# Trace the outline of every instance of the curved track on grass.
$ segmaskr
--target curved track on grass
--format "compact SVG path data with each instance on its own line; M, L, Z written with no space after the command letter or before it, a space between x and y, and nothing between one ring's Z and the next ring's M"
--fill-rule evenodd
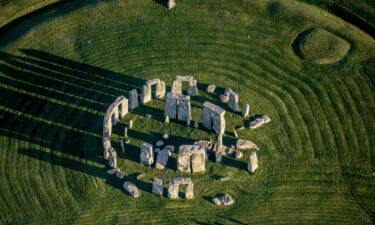
M267 224L294 223L332 223L345 224L373 222L375 213L374 172L374 89L374 77L363 72L362 65L375 57L374 40L350 25L319 10L306 5L283 1L275 8L274 1L243 1L237 4L230 1L180 1L172 12L156 2L122 1L95 2L86 3L68 3L50 14L43 14L21 23L0 37L0 88L1 136L0 173L1 223L60 224L184 223L263 223ZM126 155L121 157L119 164L129 180L134 180L133 173L146 172L145 182L138 184L142 193L141 199L133 199L122 191L120 182L106 174L100 154L101 150L100 138L103 113L116 96L125 94L134 87L140 88L146 79L159 77L170 85L175 74L191 74L201 83L229 87L239 92L241 102L251 104L251 114L268 114L273 122L261 129L240 131L240 137L251 139L260 146L260 171L251 177L243 168L248 152L242 161L223 165L209 162L206 175L193 175L195 186L195 201L173 201L150 194L149 178L161 176L165 182L176 174L171 170L160 172L140 166L137 161L138 147L142 137L157 138L152 132L162 132L159 121L145 122L137 121L132 142ZM301 60L293 53L292 44L299 33L317 24L344 37L354 46L347 58L336 65L316 65ZM234 196L237 202L233 207L217 209L208 199L219 192L226 192ZM193 130L187 135L183 127L176 125L174 136L204 138L205 134ZM223 184L210 178L215 174L232 175L232 181ZM241 122L239 117L228 112L228 131ZM163 109L161 101L141 109L159 112ZM205 86L201 85L201 94L215 102L214 97L203 94ZM366 69L371 68L372 63L366 63ZM195 104L202 104L198 98Z

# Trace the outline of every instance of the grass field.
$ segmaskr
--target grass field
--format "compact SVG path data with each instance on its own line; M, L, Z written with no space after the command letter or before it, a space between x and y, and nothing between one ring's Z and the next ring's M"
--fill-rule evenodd
M359 29L320 8L296 1L259 0L255 1L179 0L175 9L168 11L159 1L115 0L105 1L83 0L61 4L57 9L38 14L21 22L0 37L0 224L241 224L319 223L324 224L373 224L375 220L375 116L375 77L375 40ZM239 137L254 141L259 147L260 169L252 176L245 170L249 152L244 151L244 158L238 161L226 156L222 163L207 162L205 174L190 176L195 184L194 200L171 200L151 194L151 178L160 177L166 185L170 178L179 175L174 169L176 154L172 155L167 171L159 171L139 164L139 147L143 140L154 142L166 131L171 135L170 144L191 143L196 139L215 138L212 134L176 123L163 124L164 100L156 100L133 111L114 130L113 140L123 133L124 124L130 119L135 120L134 127L128 134L132 140L125 154L119 154L119 166L125 173L125 179L136 183L142 193L140 199L134 199L123 191L121 182L113 176L107 175L102 153L101 139L103 116L108 106L119 95L127 96L130 89L140 88L146 80L158 77L167 82L169 91L174 76L180 74L194 76L199 82L200 96L193 99L192 106L198 108L206 99L227 108L217 101L217 94L228 86L239 93L241 103L250 103L250 115L265 114L271 116L272 122L258 129L239 131ZM315 27L324 29L348 42L351 47L342 60L332 64L315 64L298 56L293 49L293 43L302 32ZM219 209L210 202L210 198L218 193L228 193L236 199L236 205ZM243 125L241 116L227 111L227 131ZM220 87L215 95L204 93L207 84L215 84ZM229 131L223 142L228 145L235 142ZM216 176L229 176L232 180L225 182L217 181ZM135 180L139 173L147 174L142 180ZM154 115L152 119L143 118L147 112ZM194 109L193 117L198 118L199 110Z

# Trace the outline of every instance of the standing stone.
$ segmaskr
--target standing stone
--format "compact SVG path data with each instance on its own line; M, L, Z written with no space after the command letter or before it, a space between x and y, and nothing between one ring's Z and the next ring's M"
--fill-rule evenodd
M197 82L196 80L193 80L189 81L188 93L188 95L192 96L196 96L199 95L197 86Z
M159 81L159 83L157 83L156 90L156 97L157 99L161 99L165 96L166 90L165 82L163 81Z
M153 147L151 144L144 142L141 147L140 159L141 163L146 164L144 165L150 166L152 165L154 160Z
M186 125L189 126L191 125L191 119L190 118L186 121Z
M176 0L168 0L167 5L168 9L170 10L174 8L176 4L175 1Z
M179 172L185 172L189 173L191 172L190 161L191 152L185 149L180 147L180 149L178 153L177 162L177 168Z
M117 168L117 154L114 148L111 147L109 150L109 161L108 163L111 168Z
M178 102L176 96L172 93L168 92L167 94L167 98L165 102L165 109L164 114L167 118L167 116L171 119L176 119L177 117L177 110Z
M169 123L170 121L168 114L166 117L165 115L165 123Z
M193 183L190 178L174 178L169 182L168 191L168 197L172 199L174 199L178 197L179 187L181 185L186 185L185 196L186 199L192 199L193 197L193 191L194 187Z
M139 196L139 191L135 184L132 183L128 181L126 181L123 185L124 189L133 197L138 198Z
M229 97L229 94L234 91L230 88L226 88L224 91L224 95Z
M147 85L143 85L141 95L141 103L144 104L150 101L151 101L151 87L150 87Z
M199 125L197 119L194 123L194 128L199 128Z
M249 108L250 110L249 104L245 104L243 107L242 112L242 116L246 118L249 114Z
M165 169L165 167L167 164L169 157L171 154L169 150L167 149L163 149L163 150L158 152L157 159L156 163L155 168L161 170Z
M239 137L238 136L237 132L234 128L233 133L235 138Z
M155 178L153 180L152 193L153 193L157 195L162 196L163 192L163 181L161 179Z
M130 130L133 126L133 120L130 120L129 123L129 128Z
M117 178L122 179L123 179L125 175L124 174L123 172L119 171L117 171L115 175L116 175Z
M128 127L125 127L124 130L124 138L128 137L127 136L128 131Z
M123 155L125 152L124 140L121 138L120 141L121 148L122 150Z
M138 98L138 94L136 89L132 89L129 93L129 107L130 109L134 109L138 107L139 105Z
M239 106L238 103L239 105L238 95L237 93L232 91L231 93L230 91L229 98L229 107L236 112L240 111L239 110Z
M242 152L237 150L236 152L235 150L235 158L237 159L241 159L243 157L243 153Z
M208 85L206 91L206 92L210 93L214 93L214 92L216 88L216 86L214 85Z
M181 96L182 92L182 84L181 80L174 80L172 86L171 92L175 94L180 94Z
M222 157L223 153L222 135L223 134L218 134L217 137L215 147L215 158L216 162L221 162Z
M213 128L217 134L223 134L225 131L225 117L224 119L225 112L222 108L215 105L209 102L205 102L203 105L203 117L202 122L204 127L208 129L212 129Z
M179 101L178 110L178 120L184 121L188 121L191 117L191 113L190 98L189 96L185 96L188 97L187 100L181 100Z
M195 173L203 172L205 171L205 167L206 153L204 149L205 148L201 148L194 151L192 151L191 158L191 162L192 172Z
M254 173L255 171L258 167L258 161L256 152L252 152L252 153L249 157L248 166L248 170L250 173Z
M229 97L225 95L221 95L220 94L219 99L222 103L227 103L229 101Z

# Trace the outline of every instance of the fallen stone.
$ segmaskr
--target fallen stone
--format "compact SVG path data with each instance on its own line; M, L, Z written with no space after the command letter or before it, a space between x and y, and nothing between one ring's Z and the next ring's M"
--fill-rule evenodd
M169 135L165 133L164 135L163 133L163 138L166 139L170 138L169 137Z
M126 181L123 185L124 189L133 197L138 198L139 196L139 191L135 184L132 183L128 181Z
M131 140L130 139L126 139L125 142L125 144L129 144Z
M221 205L226 206L233 205L235 202L233 198L228 194L225 194L219 198L221 203Z
M121 170L118 168L114 168L112 169L107 170L107 174L108 174L112 175L118 172L119 171Z
M159 147L163 146L164 144L164 142L160 140L156 142L156 146Z
M229 94L234 91L230 88L226 88L224 91L224 95L228 97L229 97Z
M216 86L214 85L208 85L206 91L206 92L210 93L214 93L214 92L216 88Z
M201 141L198 141L194 142L194 145L198 145L206 149L206 151L211 151L213 146L211 141L199 140Z
M257 145L254 143L248 140L240 139L238 139L236 145L237 148L240 149L257 149L257 150L259 149Z
M221 95L220 94L219 99L222 103L227 103L229 101L229 97L225 95Z
M258 165L258 161L256 152L252 152L252 153L249 157L248 166L248 170L250 173L254 173L255 171L256 169L257 171Z
M175 6L176 5L175 0L168 0L167 2L167 6L169 10L173 9Z
M234 148L228 147L225 149L225 152L227 156L231 156L235 153Z
M235 150L235 158L237 159L241 159L243 157L243 153L242 152L237 150L236 152Z
M250 121L248 126L249 126L250 129L254 129L261 126L262 125L270 122L272 120L267 116L265 115L259 118L255 118L257 119Z
M216 205L220 206L221 204L221 202L219 198L216 197L212 199L212 202Z
M160 196L163 194L163 181L161 179L155 178L153 180L152 193L153 193Z
M120 171L116 172L116 177L120 179L123 179L124 177L124 173Z
M227 181L231 178L227 177L222 177L221 176L220 181Z
M139 180L142 179L145 175L146 174L142 173L140 174L135 178Z

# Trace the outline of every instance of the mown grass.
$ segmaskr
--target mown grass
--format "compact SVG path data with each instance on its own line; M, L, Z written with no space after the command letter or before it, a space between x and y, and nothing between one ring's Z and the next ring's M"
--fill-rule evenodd
M1 124L0 224L136 224L140 223L187 224L309 223L372 224L375 218L374 167L374 78L371 72L374 66L374 40L366 34L322 10L292 1L178 1L176 9L169 11L156 1L111 1L101 2L88 0L66 4L52 12L36 16L19 24L7 33L0 36L0 108ZM246 173L246 159L250 152L244 152L244 159L238 161L228 157L221 164L208 161L206 174L191 175L195 185L195 200L171 200L151 194L151 178L162 177L166 187L170 177L178 176L174 169L176 154L170 160L167 170L159 171L139 164L139 146L144 139L155 143L165 131L171 135L170 144L191 143L196 139L215 138L205 130L188 129L180 123L163 124L162 117L163 101L154 101L133 111L115 128L113 137L123 134L123 128L129 119L135 119L134 128L129 133L131 141L124 154L119 154L119 165L126 177L140 188L141 198L133 199L122 190L122 181L106 174L101 145L102 118L107 106L119 95L127 95L132 88L140 88L147 79L159 77L170 85L176 74L190 74L199 80L200 97L193 98L193 107L199 107L206 98L218 105L217 95L227 86L239 92L241 103L250 103L251 115L266 114L273 118L271 123L259 129L239 131L239 136L254 141L259 147L260 168L253 176ZM323 27L348 41L352 47L345 59L336 64L318 65L300 59L292 49L293 40L302 32L316 26ZM230 193L237 203L229 208L216 208L209 200L218 193ZM244 123L239 115L227 111L228 131ZM206 85L212 83L220 87L215 96L204 93ZM229 132L223 139L229 145L235 141ZM216 176L228 176L232 179L227 182L217 181ZM135 180L139 173L147 174L142 180ZM142 118L150 111L153 119Z

